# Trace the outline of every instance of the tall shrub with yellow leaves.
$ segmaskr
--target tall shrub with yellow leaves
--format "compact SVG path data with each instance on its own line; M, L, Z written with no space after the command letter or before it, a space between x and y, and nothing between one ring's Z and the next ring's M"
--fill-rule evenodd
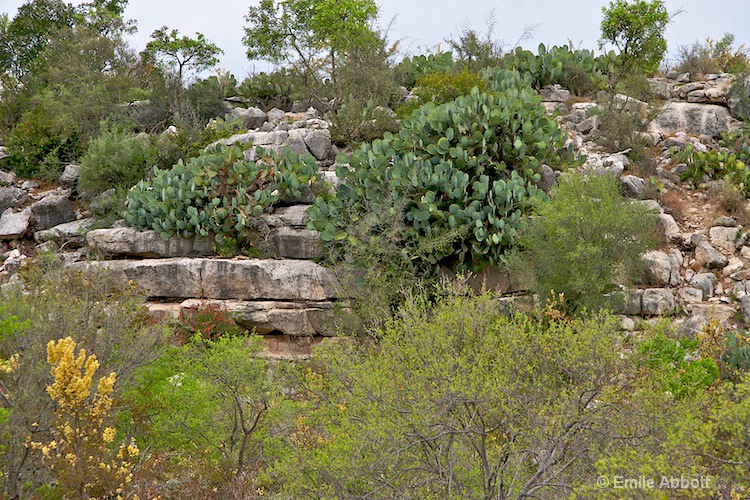
M47 346L47 360L50 365L54 382L47 386L47 392L56 405L54 422L51 430L52 440L48 442L30 442L31 449L40 451L44 461L50 468L63 495L79 498L120 498L127 483L131 481L134 464L140 450L132 443L125 443L114 449L115 429L106 425L111 410L116 376L114 372L100 378L96 386L96 393L92 394L95 373L100 365L94 354L88 356L83 348L76 355L76 343L70 336L56 341L50 341Z

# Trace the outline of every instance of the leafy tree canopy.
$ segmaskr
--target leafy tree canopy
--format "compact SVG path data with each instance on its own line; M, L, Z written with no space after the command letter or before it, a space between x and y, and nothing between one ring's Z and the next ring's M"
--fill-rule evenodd
M207 40L203 34L196 32L196 38L191 38L187 36L179 36L178 30L174 29L170 31L164 26L152 32L151 40L147 45L143 54L171 68L176 68L178 81L182 83L185 70L189 68L196 72L212 68L218 64L218 55L223 54L222 50L215 44Z

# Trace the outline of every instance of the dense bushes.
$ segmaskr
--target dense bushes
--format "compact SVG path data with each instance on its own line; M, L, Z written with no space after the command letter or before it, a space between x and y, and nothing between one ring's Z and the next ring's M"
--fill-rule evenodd
M203 154L184 163L180 161L170 170L156 170L153 179L140 181L128 194L127 222L137 228L154 229L164 240L176 235L184 237L211 235L219 245L236 243L252 245L251 232L247 231L252 217L260 214L274 204L299 198L304 190L316 180L317 164L311 155L300 159L290 152L280 157L273 153L257 150L258 159L254 161L246 160L243 147L217 145L206 149Z
M79 191L86 196L92 198L111 188L121 189L128 189L144 177L148 169L156 163L159 153L147 135L138 135L117 127L104 128L99 137L92 141L86 153L80 160L80 166Z
M439 106L429 103L405 120L399 133L362 147L347 159L348 165L338 169L340 184L334 198L318 198L309 213L313 226L321 231L323 240L333 249L359 245L372 246L379 236L376 226L366 240L355 238L352 228L367 212L373 210L404 221L404 229L395 236L416 263L438 264L453 261L463 268L471 268L501 261L505 252L513 246L518 231L524 224L524 215L532 203L544 195L535 187L541 163L560 164L559 150L565 137L553 119L545 116L538 96L528 87L512 87L496 94L484 94L475 89L468 95Z
M604 294L613 289L617 280L634 276L639 262L639 255L654 245L655 216L642 205L625 200L620 194L617 180L610 176L592 177L569 176L554 191L549 202L538 209L536 218L520 241L525 249L524 269L530 269L535 277L534 289L542 298L563 294L568 311L579 311L585 308L597 308L606 304Z
M544 44L540 44L536 55L519 47L512 53L506 55L502 64L504 68L515 70L522 74L530 74L533 86L538 89L550 84L559 84L567 88L577 95L586 95L605 88L607 84L607 72L609 68L610 60L607 56L594 57L593 51L587 50L573 50L568 46L553 46L548 49Z

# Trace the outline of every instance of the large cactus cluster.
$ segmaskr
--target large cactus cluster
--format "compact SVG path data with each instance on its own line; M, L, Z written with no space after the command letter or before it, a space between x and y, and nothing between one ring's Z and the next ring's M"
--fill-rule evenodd
M474 89L470 94L443 105L428 104L413 113L403 124L399 133L363 146L347 158L346 164L337 170L341 182L335 196L318 198L309 212L312 226L321 231L323 241L330 245L371 245L352 229L368 210L403 219L404 227L399 236L401 245L430 264L455 263L460 268L477 268L501 261L525 223L525 217L532 202L545 196L536 186L542 162L553 165L561 163L559 152L566 137L553 118L546 116L539 97L524 78L512 71L498 71L486 77L502 79L488 84L495 92L484 93Z

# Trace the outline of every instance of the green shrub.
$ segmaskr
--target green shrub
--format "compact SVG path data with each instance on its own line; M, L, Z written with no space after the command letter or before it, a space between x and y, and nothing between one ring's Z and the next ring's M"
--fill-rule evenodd
M129 188L142 179L150 168L156 163L158 156L158 151L152 144L150 138L145 135L138 135L119 127L103 127L102 133L92 141L86 153L80 160L79 192L88 198L92 198L112 188Z
M662 331L658 331L655 336L642 345L642 349L651 366L664 368L667 372L666 377L667 389L678 399L706 389L719 378L719 368L715 362L708 358L701 358L697 356L698 339L670 339Z
M10 156L6 161L9 168L22 177L31 177L44 176L54 178L61 172L65 164L75 161L82 153L82 146L75 132L61 131L42 105L25 112L21 119L13 128L7 137L6 142Z
M293 449L269 471L282 497L381 498L564 498L575 486L596 481L591 465L598 453L629 444L636 445L662 423L653 416L674 416L673 402L651 378L652 370L643 369L641 351L621 355L628 347L613 318L601 316L584 320L551 319L541 322L524 317L502 318L497 302L490 297L470 298L452 296L431 307L415 301L406 302L400 316L380 331L376 342L342 339L317 350L316 362L305 369L301 385L315 395L302 406L289 444ZM538 460L554 446L556 460Z
M404 58L396 67L395 72L396 82L408 89L412 89L420 78L437 73L449 73L453 71L454 67L454 62L451 52L438 52L434 54L422 55Z
M317 162L309 155L300 159L290 152L282 156L257 149L258 161L245 160L245 152L242 147L217 145L206 149L201 155L184 163L180 161L169 170L156 170L153 179L141 181L128 192L126 221L133 227L154 229L164 240L176 235L187 238L196 235L213 237L220 246L226 238L235 241L240 245L252 244L252 233L249 229L250 218L258 215L273 205L283 201L293 201L301 196L301 190L314 182L317 174Z
M420 77L411 93L417 97L397 110L399 116L406 117L419 107L429 102L436 104L443 104L454 100L458 97L468 94L475 87L481 91L485 90L486 82L476 73L465 69L458 73L434 73Z
M564 179L552 193L549 203L542 205L528 231L522 235L521 243L525 250L521 260L525 268L532 270L535 277L534 291L544 298L562 293L569 311L576 312L586 308L593 309L607 305L605 294L613 290L617 279L634 275L642 253L653 247L656 216L639 203L631 202L622 197L619 190L619 181L612 176L588 177L573 175Z
M262 72L244 79L237 89L237 95L245 98L250 101L250 105L258 107L265 110L276 108L287 110L291 109L292 102L302 84L292 73L283 68L271 73Z
M434 269L435 264L452 262L465 269L502 261L504 253L514 246L517 233L525 224L524 216L532 203L545 195L534 185L540 179L537 172L543 162L553 165L562 163L558 151L565 137L554 119L546 116L538 95L529 87L512 87L496 94L484 94L475 89L468 95L439 106L429 103L405 120L399 133L363 146L341 162L347 164L336 171L341 182L332 198L318 198L309 211L311 226L321 231L323 241L335 252L359 245L372 246L379 233L375 225L369 238L355 237L350 228L370 212L387 214L404 222L403 230L397 235L402 249L415 261Z

